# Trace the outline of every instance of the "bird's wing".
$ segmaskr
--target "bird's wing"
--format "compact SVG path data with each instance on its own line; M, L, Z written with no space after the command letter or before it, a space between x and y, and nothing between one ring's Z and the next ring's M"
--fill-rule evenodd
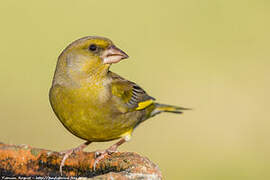
M111 90L112 94L117 100L119 105L124 107L126 111L129 111L140 110L144 109L153 103L155 99L147 94L142 88L133 82L126 80L118 75L112 72L107 73L109 74L109 75L112 79Z

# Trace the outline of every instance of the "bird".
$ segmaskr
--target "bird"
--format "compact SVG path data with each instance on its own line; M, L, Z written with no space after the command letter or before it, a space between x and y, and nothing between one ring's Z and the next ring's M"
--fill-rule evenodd
M82 150L93 142L103 142L121 139L104 151L96 152L94 167L105 157L117 151L118 147L122 144L130 140L132 133L136 127L146 120L162 112L168 112L181 114L185 110L190 110L187 108L159 103L137 84L122 77L110 70L110 66L130 57L125 52L120 49L108 38L97 36L87 36L74 41L65 48L59 56L57 62L52 84L49 93L49 97L50 103L55 114L66 129L74 135L86 141L78 147L62 152L64 156L61 162L60 169L61 174L65 161L71 154Z

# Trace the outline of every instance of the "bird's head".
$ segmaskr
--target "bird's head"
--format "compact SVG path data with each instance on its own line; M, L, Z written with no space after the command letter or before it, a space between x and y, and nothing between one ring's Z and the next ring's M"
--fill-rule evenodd
M63 51L59 57L58 62L57 69L59 68L63 69L64 68L69 71L77 73L86 73L91 74L100 73L104 72L108 70L111 64L116 63L124 59L128 58L127 54L115 46L112 41L103 37L89 36L77 40L72 43Z

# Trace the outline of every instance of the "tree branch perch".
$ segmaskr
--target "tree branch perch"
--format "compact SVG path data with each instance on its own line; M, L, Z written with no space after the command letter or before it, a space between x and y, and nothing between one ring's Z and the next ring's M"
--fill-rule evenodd
M122 152L114 153L110 156L107 157L98 163L95 171L93 170L94 158L95 152L79 152L72 155L67 159L63 168L63 176L74 177L87 177L92 180L97 179L101 180L110 179L121 179L125 180L134 179L162 179L161 173L158 167L147 158L131 152ZM9 145L0 143L0 172L1 176L16 177L21 176L34 177L39 176L60 177L59 167L63 157L64 156L57 152L31 147L27 145Z

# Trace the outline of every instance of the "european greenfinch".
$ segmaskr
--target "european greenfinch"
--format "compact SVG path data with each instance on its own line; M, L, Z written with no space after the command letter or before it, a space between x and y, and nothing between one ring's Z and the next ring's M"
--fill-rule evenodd
M182 113L181 110L187 110L187 108L178 107L164 104L156 103L154 98L150 96L139 86L135 83L125 79L109 70L110 66L114 63L117 63L122 60L128 58L127 54L115 46L112 41L103 37L89 36L77 40L66 47L60 55L58 59L51 89L49 95L51 105L56 115L66 129L79 138L86 140L85 143L76 148L66 151L60 167L61 174L66 159L72 153L83 149L92 142L100 142L109 141L121 138L121 140L104 151L99 153L95 160L94 168L99 161L107 155L117 151L118 146L129 140L133 131L136 127L147 119L163 112Z

